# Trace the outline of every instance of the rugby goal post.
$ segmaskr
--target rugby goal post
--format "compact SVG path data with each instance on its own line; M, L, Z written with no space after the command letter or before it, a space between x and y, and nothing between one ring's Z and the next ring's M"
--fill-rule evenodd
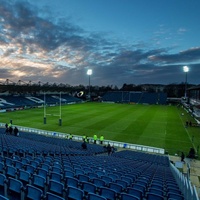
M60 127L62 124L62 117L61 113L62 115L61 102L61 93L60 91L59 104L59 114L51 114L47 113L46 109L47 105L46 100L46 94L44 91L44 107L43 105L44 109L44 116L43 121L45 125L47 122L47 116L56 116L57 117L58 116L59 118L58 123Z

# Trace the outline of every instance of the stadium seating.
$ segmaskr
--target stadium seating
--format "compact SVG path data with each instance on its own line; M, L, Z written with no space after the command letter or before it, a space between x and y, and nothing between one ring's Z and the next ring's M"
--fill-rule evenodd
M18 108L22 109L26 107L35 107L40 106L44 104L44 95L29 96L11 95L3 95L5 96L0 96L0 101L2 110L3 109L20 109ZM73 103L75 102L77 103L82 101L81 99L74 97L68 94L62 94L60 99L60 95L46 94L45 97L46 104L51 105L59 105L61 100L62 105L63 104Z
M19 137L5 134L3 129L0 129L0 150L2 148L0 160L0 195L10 199L36 199L40 198L53 199L91 199L98 200L113 199L117 200L124 199L150 199L155 198L160 199L175 198L184 199L184 194L181 190L171 170L169 158L164 155L152 154L135 151L125 150L116 152L109 157L105 153L103 147L99 145L89 144L91 147L86 154L81 148L81 142L71 141L63 139L47 137L31 133L22 132Z
M167 94L165 93L155 93L143 92L139 92L129 91L131 92L125 91L111 91L113 92L108 92L102 96L102 101L107 102L124 103L132 103L149 104L166 104L167 100Z

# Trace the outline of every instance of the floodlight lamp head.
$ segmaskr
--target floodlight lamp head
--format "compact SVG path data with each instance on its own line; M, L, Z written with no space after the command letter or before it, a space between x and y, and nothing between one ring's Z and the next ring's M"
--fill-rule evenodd
M187 66L183 66L183 70L184 72L188 72L189 71L189 67Z
M87 75L92 75L92 69L88 69L87 71Z

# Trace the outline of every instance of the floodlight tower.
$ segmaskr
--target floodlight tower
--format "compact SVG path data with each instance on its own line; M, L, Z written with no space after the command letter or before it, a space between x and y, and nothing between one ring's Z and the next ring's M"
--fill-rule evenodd
M189 71L189 67L187 66L183 66L183 71L184 71L186 76L185 77L185 98L187 98L187 74Z
M90 87L90 77L92 74L92 69L88 69L87 72L88 77L89 75L89 92L88 97L89 95L89 100L91 100L91 96Z

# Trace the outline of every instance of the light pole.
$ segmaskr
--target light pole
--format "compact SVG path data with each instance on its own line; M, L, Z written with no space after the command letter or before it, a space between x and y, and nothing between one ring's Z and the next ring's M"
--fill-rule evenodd
M88 69L87 72L88 77L89 75L89 92L88 97L89 95L89 100L91 100L90 86L90 77L92 74L92 69Z
M186 74L185 79L185 98L187 98L187 74L189 71L189 67L187 66L183 66L183 70L185 73Z

